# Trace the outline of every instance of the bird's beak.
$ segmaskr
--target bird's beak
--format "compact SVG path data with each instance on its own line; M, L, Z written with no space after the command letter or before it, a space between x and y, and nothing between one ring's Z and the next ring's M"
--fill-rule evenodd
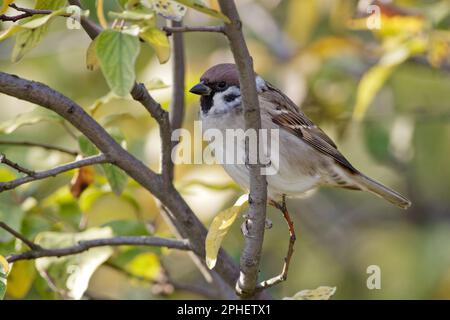
M206 95L210 95L211 91L211 88L206 85L202 82L200 82L190 89L190 92L194 94L205 96Z

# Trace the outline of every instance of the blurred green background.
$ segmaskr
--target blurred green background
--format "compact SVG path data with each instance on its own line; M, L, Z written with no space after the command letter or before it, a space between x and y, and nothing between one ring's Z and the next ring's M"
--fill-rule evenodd
M299 236L292 262L288 281L269 290L276 297L292 296L299 291L324 285L337 287L336 299L450 299L450 67L448 60L450 5L447 1L392 1L409 12L383 16L382 31L370 31L356 26L364 14L357 10L362 1L350 0L239 0L238 4L256 71L285 92L326 132L334 139L342 152L359 170L406 195L414 204L408 211L402 211L367 193L333 189L322 189L288 203ZM116 224L123 234L153 234L170 237L171 233L159 211L155 199L131 180L121 196L114 195L98 167L94 183L77 199L70 194L69 184L74 172L51 179L26 185L17 190L0 194L0 218L32 238L42 231L78 232L93 227ZM167 275L178 283L200 283L205 281L186 253L156 249L115 248L112 257L93 274L85 295L89 298L122 299L149 299L204 298L200 295L161 284ZM0 70L45 83L73 99L87 110L109 91L100 71L90 72L85 68L85 57L90 41L83 30L66 30L64 19L53 22L45 40L18 63L10 63L11 40L0 43ZM78 141L71 136L76 130L53 119L34 105L2 95L0 99L0 140L43 142L78 150ZM176 185L196 213L207 226L218 212L230 206L241 193L220 166L183 165L176 167ZM122 131L130 151L155 170L159 166L159 134L155 123L140 105L132 101L113 99L99 106L95 115L96 119ZM233 61L226 40L220 34L186 34L187 87L196 83L204 70L217 63ZM60 299L66 296L54 288L55 282L36 271L34 262L15 263L8 281L7 299ZM273 221L273 228L266 232L261 271L261 278L271 277L280 271L288 240L287 229L280 213L269 207L268 217ZM170 86L151 92L167 108L171 97L172 70L171 61L163 65L159 64L151 48L143 46L137 64L138 81L147 82L157 78ZM37 148L0 146L0 151L15 161L36 170L42 170L72 160L70 156ZM420 42L417 50L411 50L401 62L393 65L386 79L372 77L362 89L360 80L378 65L381 57L388 55L409 41ZM240 217L224 241L224 248L238 261L243 244L239 226L244 219ZM197 97L186 92L187 105L184 127L191 130L199 109ZM366 285L367 269L371 264L381 267L381 290L369 290ZM5 255L24 249L8 235L0 230L0 254ZM184 21L189 25L206 25L220 22L190 9ZM375 96L355 121L354 109L360 96ZM0 165L0 181L10 180L18 174ZM14 128L18 116L26 119L24 127ZM94 1L84 1L91 9L91 17L95 18ZM32 1L15 1L29 6ZM108 6L115 7L115 1L110 0ZM210 1L210 5L217 8L215 1Z

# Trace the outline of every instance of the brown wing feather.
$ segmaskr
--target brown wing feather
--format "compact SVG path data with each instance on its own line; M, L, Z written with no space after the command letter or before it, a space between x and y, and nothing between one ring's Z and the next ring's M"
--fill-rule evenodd
M264 98L277 106L277 112L272 113L273 122L301 139L320 152L329 156L344 167L353 173L359 173L338 150L334 142L317 126L285 95L281 91L270 84L267 84L269 89L259 94Z

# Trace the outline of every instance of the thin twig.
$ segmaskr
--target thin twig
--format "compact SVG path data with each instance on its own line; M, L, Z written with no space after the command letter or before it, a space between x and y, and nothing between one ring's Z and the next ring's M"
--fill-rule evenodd
M0 192L13 189L19 186L30 182L44 179L49 177L53 177L59 174L78 168L91 165L105 163L109 162L108 158L103 154L98 155L86 158L59 166L46 171L36 172L31 175L14 180L6 182L0 182Z
M50 14L54 11L50 10L42 10L34 9L22 8L17 6L13 3L8 6L12 8L23 13L18 15L12 16L8 16L4 14L0 15L0 21L8 21L15 22L20 20L34 15L35 14Z
M8 159L4 154L0 154L0 163L2 163L12 168L21 173L24 173L29 176L34 176L35 174L35 172L26 168L25 168L14 162Z
M39 9L34 9L19 7L13 3L8 6L18 11L22 12L24 13L14 16L0 15L0 21L8 21L15 22L28 17L39 14L44 15L52 14L55 11L51 10ZM71 16L69 15L62 15L65 16Z
M19 7L16 4L12 3L8 6L18 11L26 13L30 15L39 14L50 14L54 12L52 10L38 9L34 9Z
M77 254L84 252L92 248L106 246L121 246L126 245L149 246L153 246L164 247L181 250L192 250L188 240L184 239L178 240L155 237L139 236L130 236L126 237L118 237L99 239L79 241L77 245L62 248L48 249L43 248L35 250L32 250L17 254L8 256L6 260L10 263L21 260L31 260L46 257L59 257Z
M166 185L170 184L172 180L173 164L171 154L172 156L171 126L168 112L164 110L158 102L154 100L146 88L144 84L135 84L131 92L133 99L141 103L144 107L158 123L161 141L162 152L161 169L163 180Z
M68 154L74 156L78 156L79 152L61 147L51 145L43 143L32 142L26 141L10 141L0 140L0 145L4 145L30 147L37 147L49 150L59 151L59 152Z
M12 235L16 238L20 239L21 241L27 245L30 249L35 250L42 250L42 248L38 245L36 244L32 241L28 239L23 235L12 228L2 221L0 221L0 227Z
M215 26L179 26L173 25L171 26L167 26L163 27L163 31L165 31L167 35L171 35L174 33L195 32L209 32L220 33L224 34L225 33L225 29L223 25Z

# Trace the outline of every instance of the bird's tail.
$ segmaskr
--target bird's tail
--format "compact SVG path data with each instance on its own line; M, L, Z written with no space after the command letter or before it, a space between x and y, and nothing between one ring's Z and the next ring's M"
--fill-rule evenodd
M397 192L368 177L361 173L357 173L359 174L354 174L354 178L359 187L364 190L368 191L382 198L403 209L406 209L411 206L411 201L406 198Z

